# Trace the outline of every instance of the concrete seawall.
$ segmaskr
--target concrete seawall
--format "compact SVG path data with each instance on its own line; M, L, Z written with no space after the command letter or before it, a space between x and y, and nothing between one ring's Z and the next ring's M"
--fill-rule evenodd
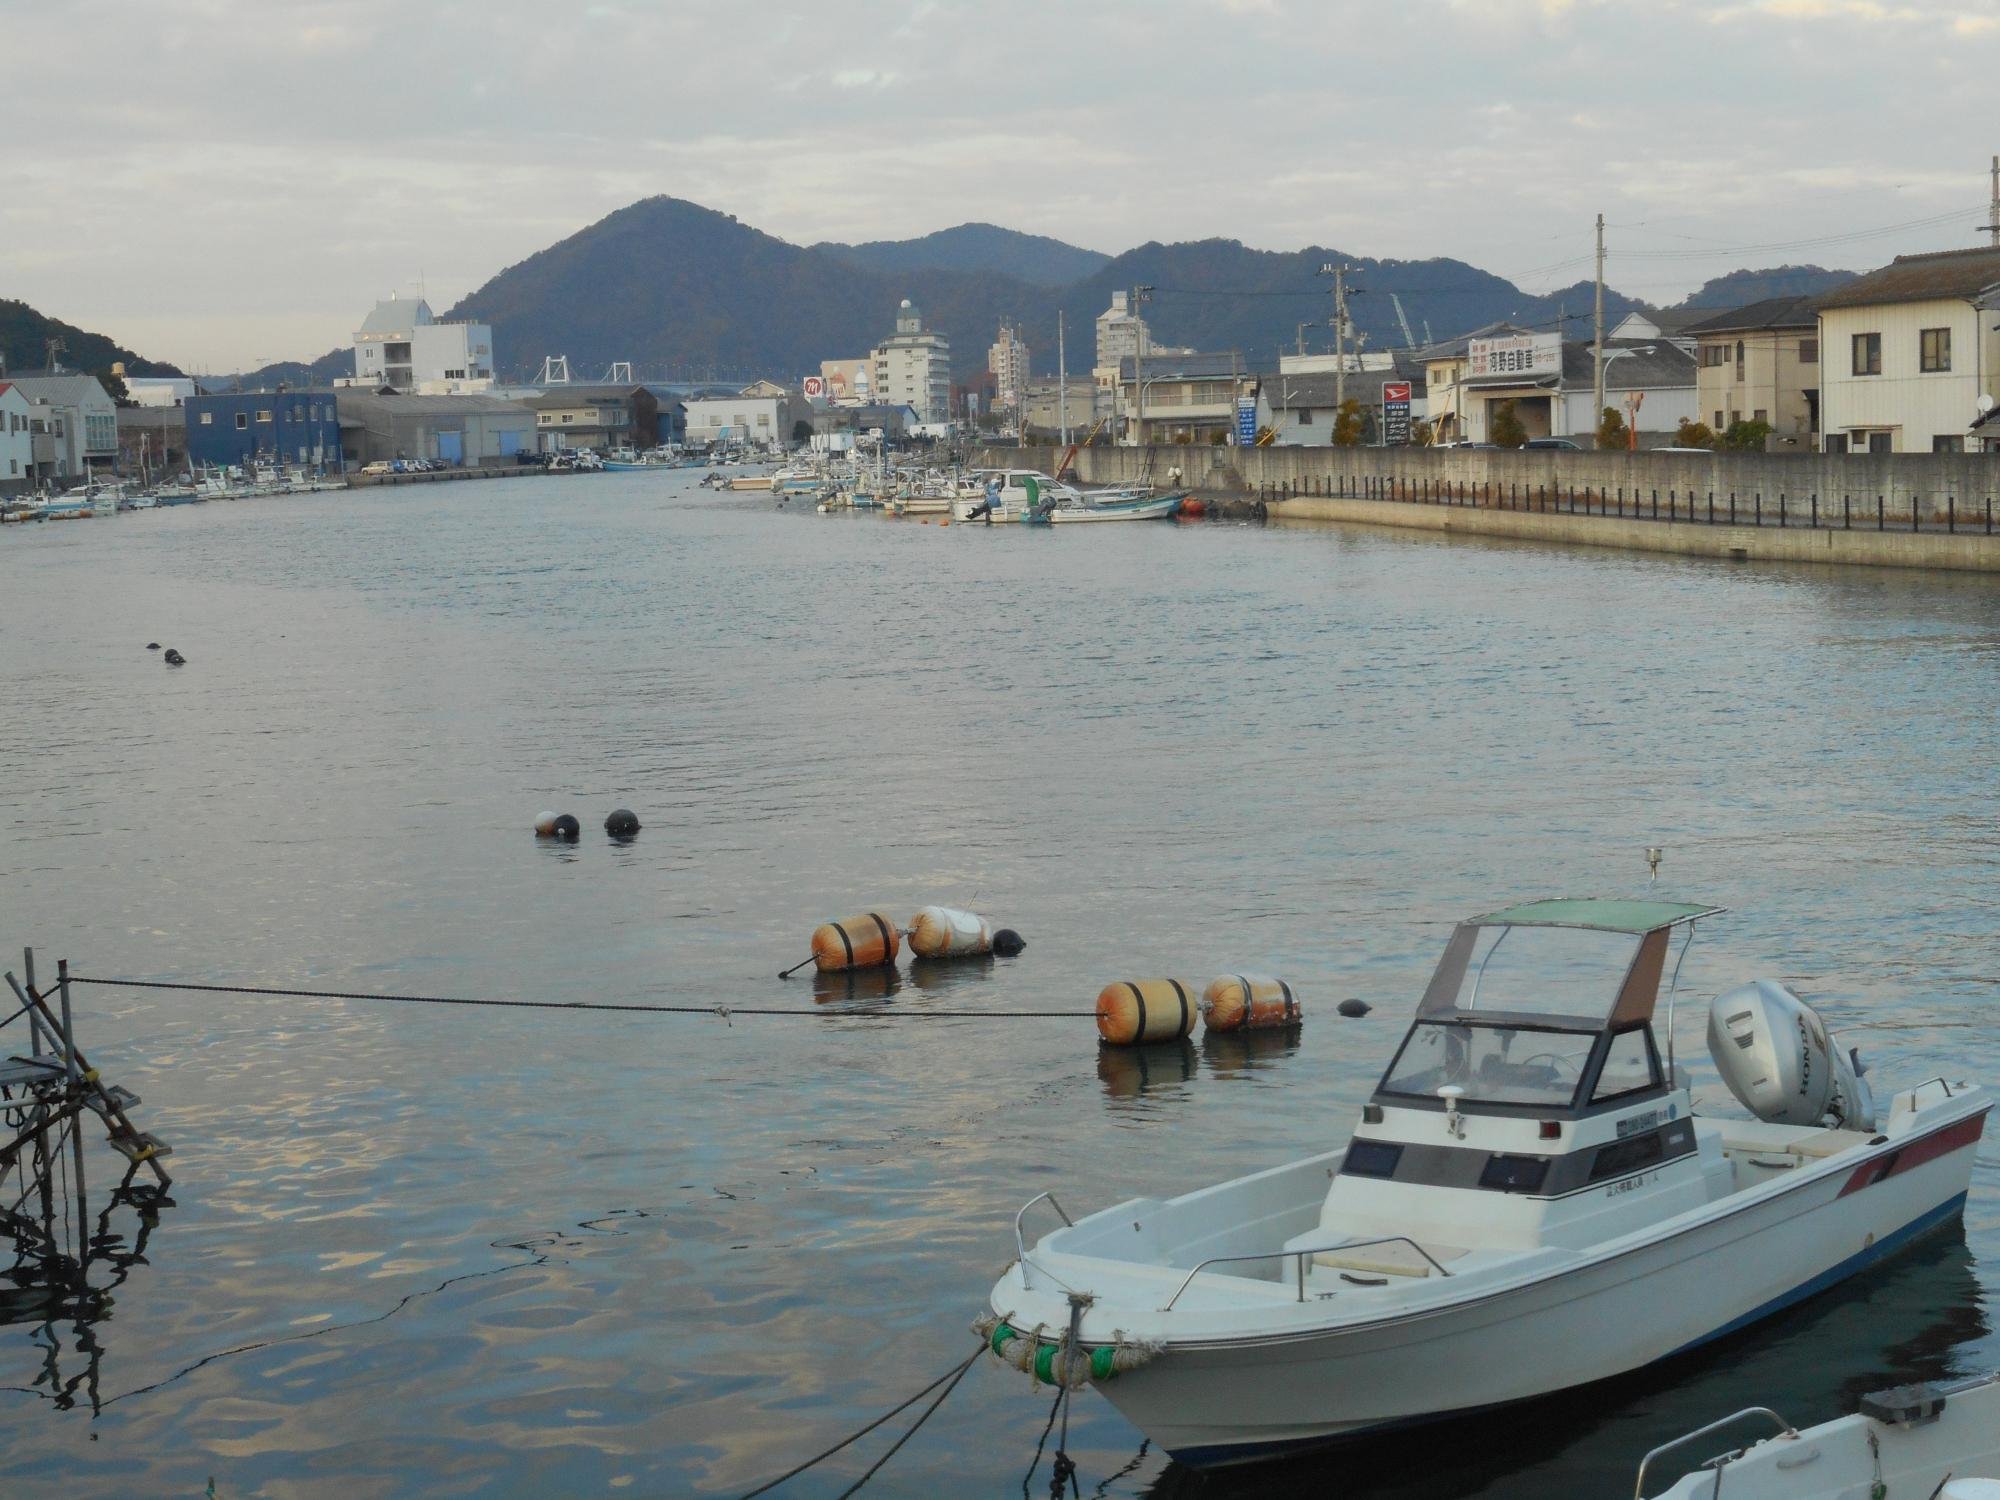
M549 472L538 465L497 465L493 466L399 473L368 474L352 471L345 476L350 488L358 488L539 475Z
M1165 483L1176 467L1186 488L1223 500L1262 500L1273 520L1378 525L1744 560L1779 560L2000 573L2000 455L1781 455L1394 449L1086 448L1074 465L1082 484ZM995 447L974 454L978 465L1054 469L1060 449ZM1732 504L1739 521L1761 516L1763 524L1728 524ZM1614 514L1573 513L1596 505Z

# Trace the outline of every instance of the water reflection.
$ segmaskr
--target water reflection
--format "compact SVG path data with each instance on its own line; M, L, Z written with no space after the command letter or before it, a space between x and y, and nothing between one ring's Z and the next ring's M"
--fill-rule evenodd
M1795 1425L1809 1425L1851 1412L1861 1395L1890 1386L1964 1373L1953 1352L1990 1334L1984 1294L1961 1226L1929 1236L1890 1264L1736 1335L1642 1371L1477 1417L1437 1424L1432 1439L1414 1447L1406 1434L1359 1442L1293 1460L1236 1470L1196 1471L1171 1463L1145 1492L1155 1497L1256 1500L1301 1494L1364 1495L1371 1500L1547 1500L1547 1496L1627 1494L1646 1450L1749 1405L1771 1405ZM1660 1471L1658 1488L1710 1456L1695 1443L1681 1468ZM1731 1446L1725 1433L1712 1452Z
M827 972L815 971L812 980L812 994L815 1005L844 1002L882 1002L893 998L902 987L902 975L895 966L879 965L869 968Z
M912 958L908 973L909 982L917 989L933 995L940 995L955 991L964 991L992 982L997 962L991 955L949 959Z
M1099 1046L1096 1068L1107 1098L1115 1102L1139 1099L1149 1093L1179 1093L1196 1075L1198 1068L1196 1047L1188 1040L1131 1047Z
M1204 1031L1200 1046L1201 1058L1212 1076L1231 1079L1251 1076L1270 1067L1299 1051L1302 1027L1294 1026L1230 1032Z

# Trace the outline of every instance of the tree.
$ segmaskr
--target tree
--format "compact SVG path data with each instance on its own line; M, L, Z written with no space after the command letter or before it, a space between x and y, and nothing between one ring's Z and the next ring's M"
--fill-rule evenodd
M1716 436L1706 423L1683 418L1678 425L1674 437L1674 446L1685 448L1695 448L1712 449L1716 443Z
M1340 405L1337 411L1332 433L1332 441L1335 446L1352 448L1360 444L1363 437L1364 425L1359 403L1356 399L1351 398Z
M1597 447L1601 450L1624 450L1630 446L1630 434L1623 416L1616 407L1604 407L1596 432Z
M1720 447L1733 451L1763 451L1772 429L1767 421L1755 419L1747 420L1739 419L1730 423L1720 440Z
M132 399L123 376L108 368L95 371L95 377L116 405L122 408L134 407L138 404Z
M1434 440L1434 429L1429 419L1419 419L1411 425L1409 443L1414 446L1425 447L1430 446Z
M1528 435L1516 409L1516 401L1509 400L1501 403L1495 408L1489 424L1489 437L1500 448L1520 449L1527 440Z

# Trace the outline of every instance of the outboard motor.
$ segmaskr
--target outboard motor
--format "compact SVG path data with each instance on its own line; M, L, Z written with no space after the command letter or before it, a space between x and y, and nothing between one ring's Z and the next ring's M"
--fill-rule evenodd
M1875 1129L1873 1095L1862 1079L1858 1057L1840 1052L1819 1015L1782 984L1760 979L1718 996L1712 1004L1707 1039L1712 1058L1735 1098L1765 1122L1863 1130Z

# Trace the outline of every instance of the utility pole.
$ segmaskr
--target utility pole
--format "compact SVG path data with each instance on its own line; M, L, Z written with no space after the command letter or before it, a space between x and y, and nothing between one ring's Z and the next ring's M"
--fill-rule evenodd
M1064 319L1063 312L1059 309L1058 332L1059 364L1058 404L1059 427L1062 442L1066 447L1070 440L1066 409L1067 382ZM1024 442L1026 434L1025 413L1020 420Z
M1151 299L1154 288L1149 285L1137 285L1130 289L1130 307L1134 321L1136 415L1134 431L1134 446L1142 444L1144 439L1144 416L1145 394L1143 371L1143 356L1147 330L1138 309L1142 303Z
M1602 423L1605 400L1604 318L1604 267L1605 261L1604 218L1600 212L1596 217L1594 335L1593 365L1594 369L1594 403L1592 412L1591 429L1594 433Z
M1991 172L1991 205L1988 225L1984 226L1994 248L2000 248L2000 155L1995 155L1992 159Z
M1342 264L1328 262L1321 265L1319 274L1333 277L1334 319L1336 366L1336 422L1345 403L1345 354L1348 323L1346 275L1352 268Z

